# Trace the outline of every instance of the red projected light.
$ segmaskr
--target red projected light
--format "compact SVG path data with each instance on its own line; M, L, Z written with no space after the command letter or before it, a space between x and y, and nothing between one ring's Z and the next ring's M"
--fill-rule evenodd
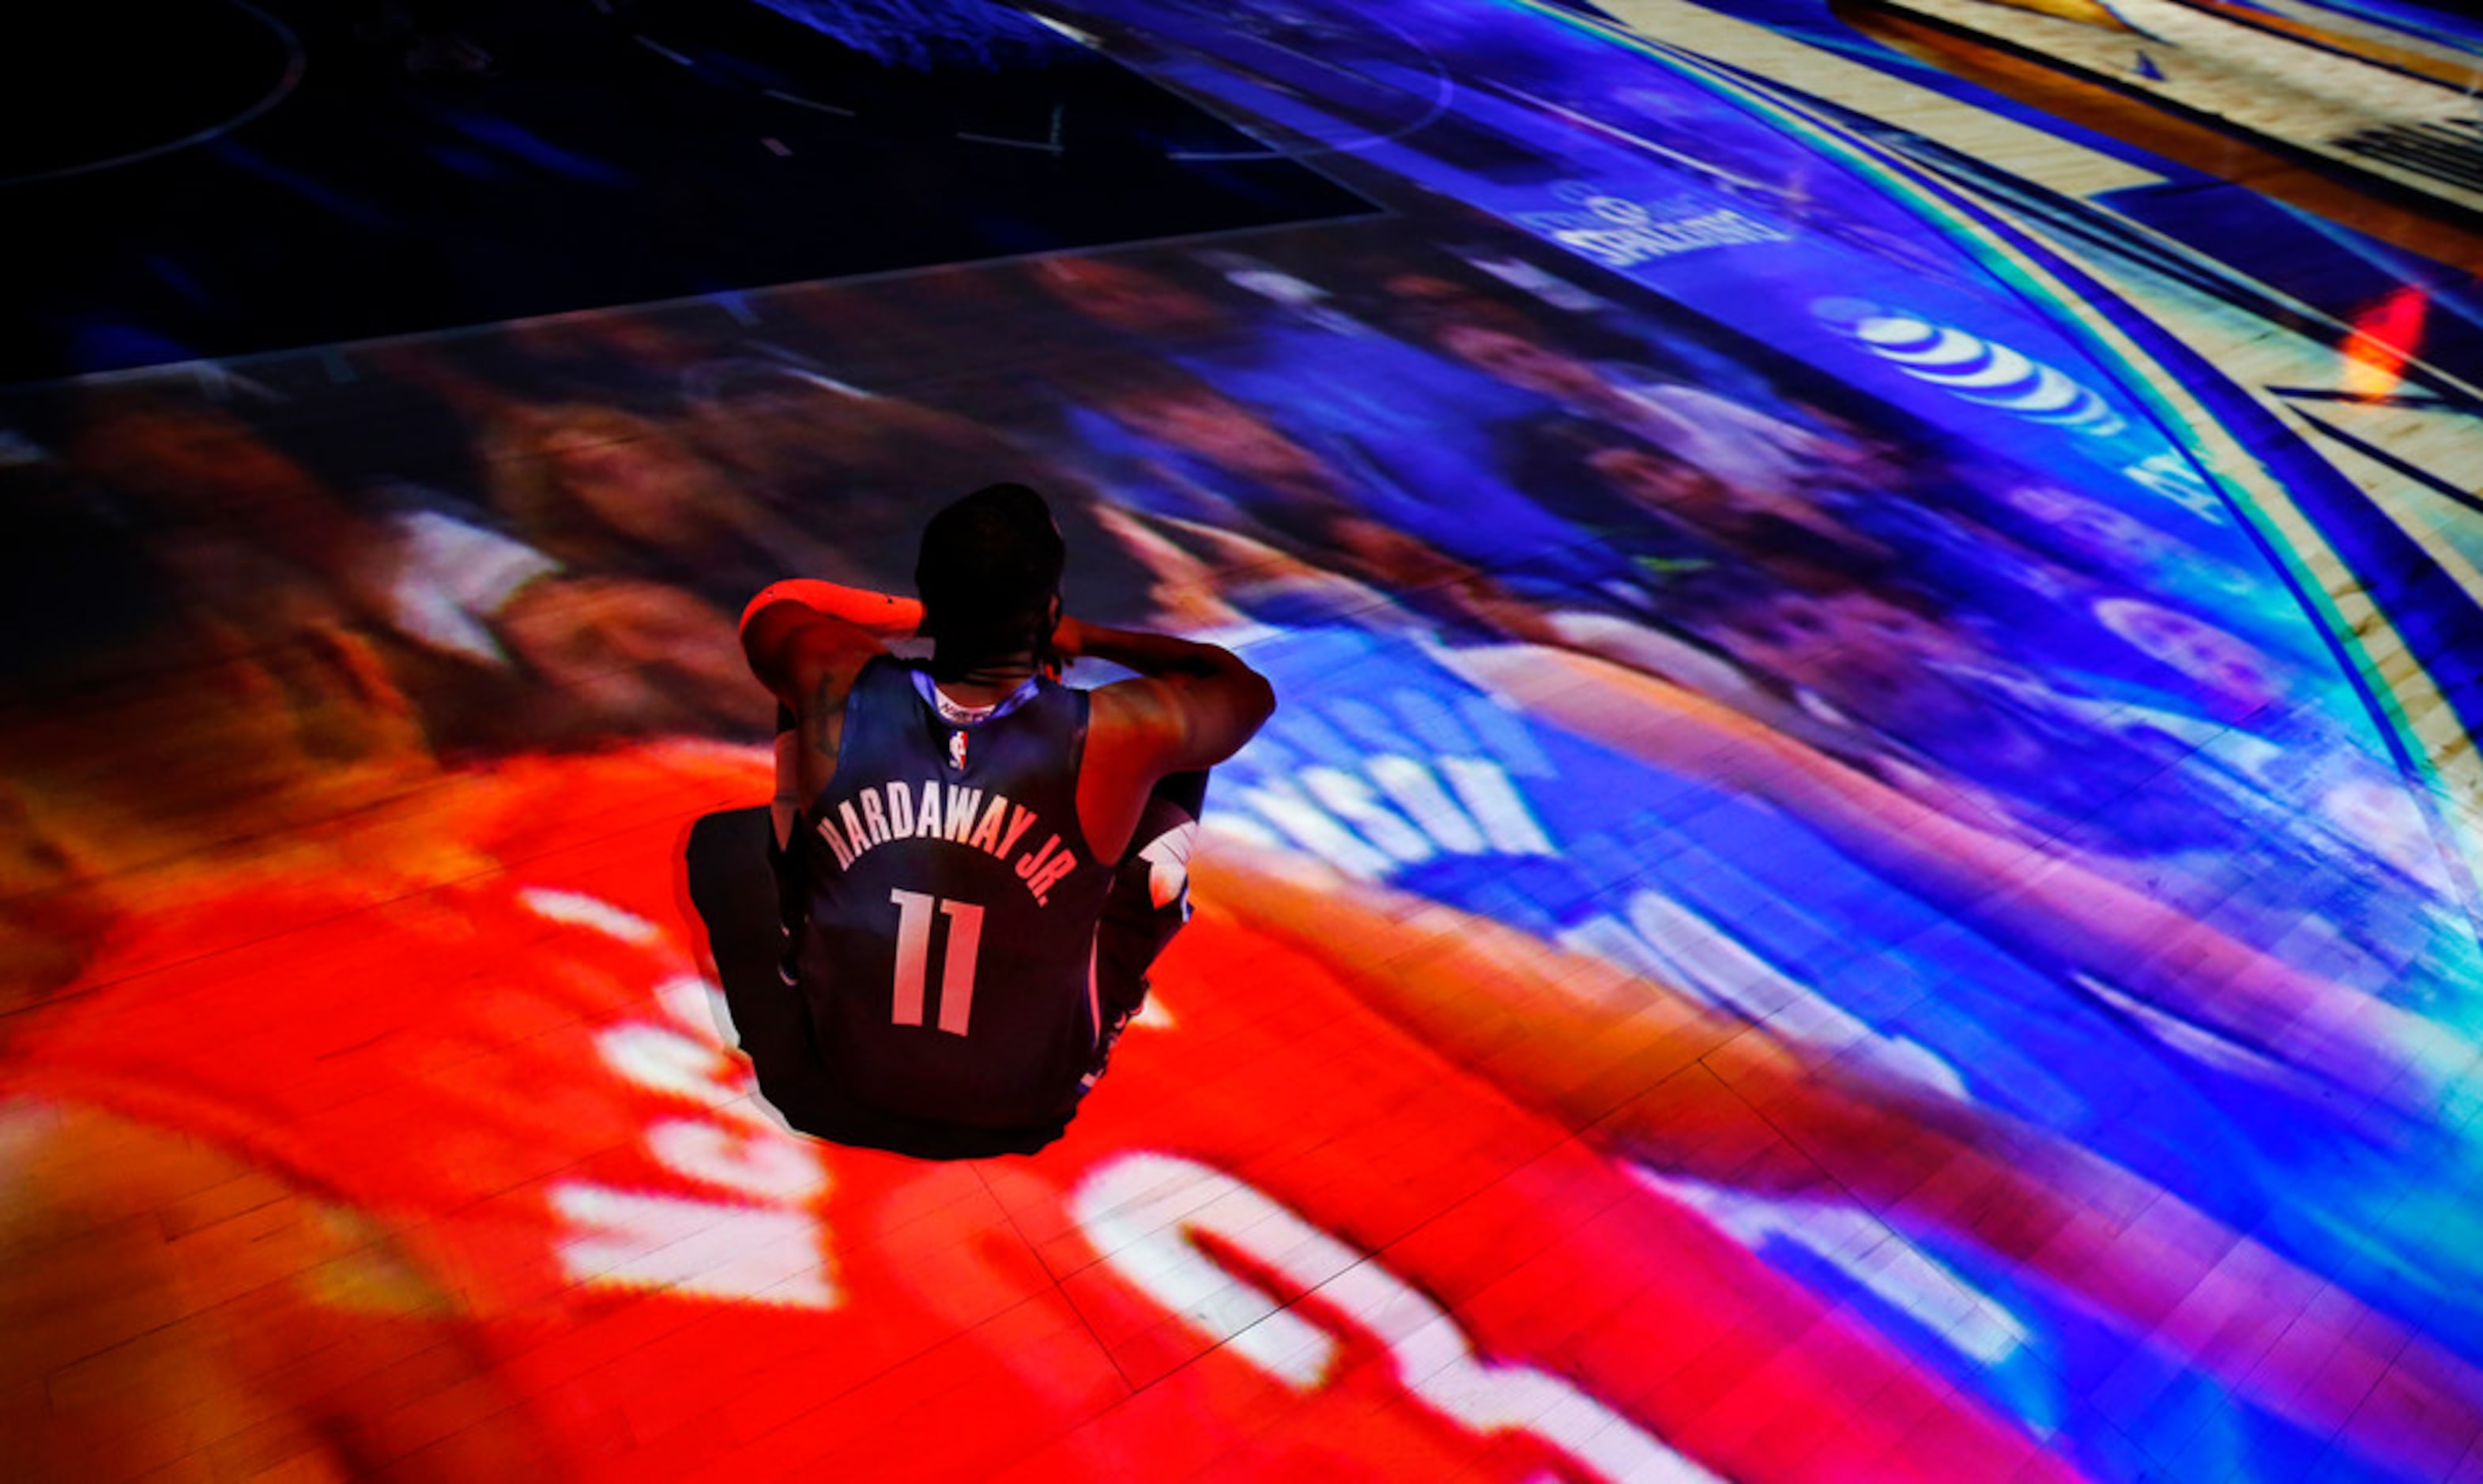
M2342 390L2363 401L2377 401L2392 393L2402 380L2402 370L2419 347L2429 301L2421 286L2407 282L2375 302L2356 320L2340 350L2348 359Z

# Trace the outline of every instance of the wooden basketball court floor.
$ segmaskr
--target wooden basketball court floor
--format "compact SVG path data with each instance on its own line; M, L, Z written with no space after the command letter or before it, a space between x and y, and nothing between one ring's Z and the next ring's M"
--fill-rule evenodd
M2269 119L2227 119L2150 20L2096 0L1837 13L1802 2L1044 3L1044 26L1224 119L1234 147L1151 146L1242 200L1282 165L1359 204L1084 249L1007 237L977 260L27 381L0 396L10 640L0 701L0 1474L12 1478L2483 1479L2483 960L2476 720L2483 717L2483 308L2455 119L2379 121L2396 174L2360 173ZM904 590L922 516L996 478L1046 489L1071 543L1070 609L1219 639L1275 680L1279 715L1212 783L1188 930L1067 1136L1035 1153L938 1161L817 1139L802 1019L773 974L766 700L740 671L731 615L764 581L797 572ZM2365 66L2473 93L2477 34L2407 6L2195 3L2265 40L2252 66ZM998 24L960 5L784 5L857 45ZM1066 168L1055 128L985 139L1034 172ZM2045 65L2041 27L2085 27L2075 70Z

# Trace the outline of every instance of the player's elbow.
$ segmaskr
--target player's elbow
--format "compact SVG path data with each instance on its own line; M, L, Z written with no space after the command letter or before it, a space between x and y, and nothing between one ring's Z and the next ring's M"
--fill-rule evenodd
M742 655L753 677L772 691L777 689L785 668L788 627L780 604L771 599L771 592L761 594L744 612L738 635Z
M1248 743L1274 714L1277 704L1274 689L1265 676L1237 661L1225 698L1226 722L1218 750L1228 756Z
M1166 756L1174 771L1215 766L1242 750L1271 717L1277 705L1273 688L1265 677L1230 657L1211 683L1190 682L1186 702L1164 715Z
M1277 707L1277 697L1272 684L1261 674L1244 666L1242 672L1242 698L1244 713L1249 718L1247 731L1253 735L1271 719Z
M763 684L770 683L771 669L767 656L761 646L754 642L755 637L751 628L744 626L739 637L740 649L747 667L754 677Z
M769 609L786 598L788 583L781 581L770 585L754 595L745 605L739 619L738 629L746 650L749 647L754 631L763 626L761 623L761 616Z

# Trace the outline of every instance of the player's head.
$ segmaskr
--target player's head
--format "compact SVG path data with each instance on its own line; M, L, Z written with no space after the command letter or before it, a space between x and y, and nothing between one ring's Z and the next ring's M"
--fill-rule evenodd
M2133 597L2110 597L2096 601L2092 611L2102 626L2144 654L2181 673L2198 686L2220 714L2237 720L2283 701L2286 680L2273 660L2243 638L2175 608Z
M1856 589L1827 596L1788 590L1756 590L1714 606L1703 625L1709 637L1740 661L1843 704L1870 711L1886 710L1897 699L1919 694L1936 664L1974 657L1971 641L1914 608Z
M2174 543L2138 519L2096 500L2050 485L2025 484L2013 487L2003 496L2004 503L2019 514L2044 525L2074 556L2120 564L2142 564L2175 555Z
M520 537L575 565L617 559L627 551L712 542L736 508L724 479L678 431L657 420L611 407L578 403L539 407L512 406L501 414L490 444L492 502Z
M1323 482L1330 473L1318 455L1289 437L1265 417L1202 383L1179 383L1166 378L1159 384L1135 387L1102 405L1102 409L1132 431L1173 447L1241 477L1268 483Z
M1224 327L1225 310L1173 279L1114 259L1071 256L1047 259L1033 265L1032 279L1057 300L1088 317L1116 330L1150 336L1213 331Z
M299 519L307 507L328 505L333 498L310 473L232 411L143 388L130 393L109 388L88 398L80 409L80 425L67 445L72 466L141 503L150 523L231 530L259 530L263 521Z
M984 487L946 507L932 517L923 533L915 573L916 588L925 607L921 631L936 642L944 659L970 661L1041 650L1057 617L1057 599L1066 548L1045 498L1025 485L1005 483Z
M1607 487L1642 508L1690 516L1729 510L1736 502L1733 490L1708 470L1669 451L1634 440L1615 439L1587 456L1586 463Z

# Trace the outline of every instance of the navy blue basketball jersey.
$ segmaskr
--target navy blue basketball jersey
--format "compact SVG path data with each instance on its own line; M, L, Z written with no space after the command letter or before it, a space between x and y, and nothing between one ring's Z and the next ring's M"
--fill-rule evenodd
M865 665L847 697L836 774L799 822L808 912L798 948L797 967L828 1072L858 1100L891 1113L942 1123L1005 1129L1064 1119L1097 1049L1099 1018L1094 963L1097 919L1114 873L1087 847L1075 805L1090 704L1085 693L1038 678L985 713L962 711L939 696L921 668L883 656Z

